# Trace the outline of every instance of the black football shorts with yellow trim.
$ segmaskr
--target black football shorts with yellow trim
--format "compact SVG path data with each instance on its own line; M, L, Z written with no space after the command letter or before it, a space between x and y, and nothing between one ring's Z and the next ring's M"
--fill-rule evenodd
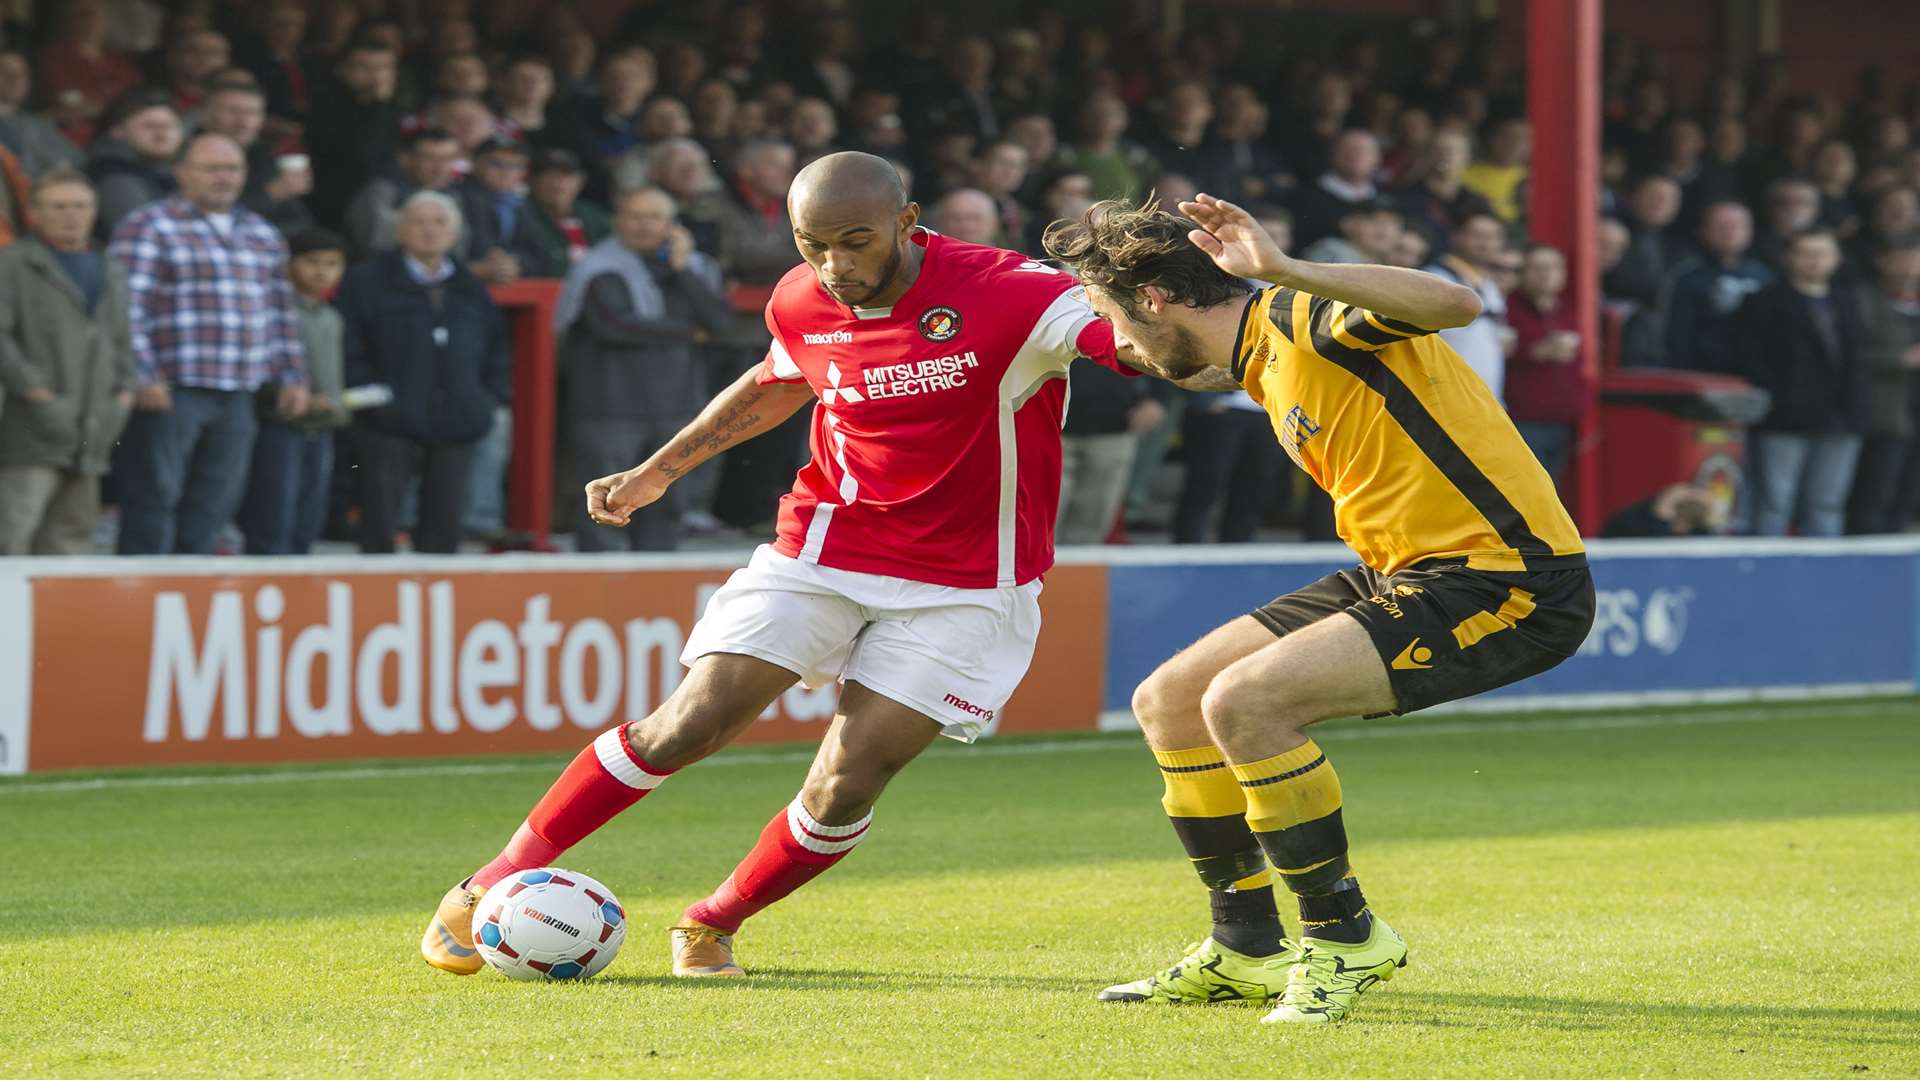
M1342 611L1361 622L1386 665L1400 714L1483 693L1547 671L1575 653L1587 637L1594 618L1596 594L1588 566L1520 572L1490 572L1471 569L1460 562L1432 560L1386 576L1364 566L1340 571L1256 609L1251 615L1280 637Z

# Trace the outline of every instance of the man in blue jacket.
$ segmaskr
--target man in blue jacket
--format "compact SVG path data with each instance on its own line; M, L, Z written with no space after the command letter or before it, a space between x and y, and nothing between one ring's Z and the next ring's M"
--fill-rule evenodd
M392 553L407 487L416 476L421 484L412 535L414 551L443 553L457 550L474 446L490 431L495 409L511 399L511 356L502 318L483 283L451 256L463 228L459 209L447 195L422 190L402 203L397 230L399 249L362 262L348 271L335 302L344 322L344 367L348 387L383 385L392 389L391 403L357 413L353 437L359 475L362 551Z

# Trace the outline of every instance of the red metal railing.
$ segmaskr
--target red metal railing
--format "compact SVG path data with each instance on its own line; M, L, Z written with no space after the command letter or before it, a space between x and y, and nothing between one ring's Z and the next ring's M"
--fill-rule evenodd
M557 339L552 326L562 282L554 279L528 279L490 290L508 322L514 357L512 449L509 467L508 525L527 536L532 550L551 551L557 400ZM738 286L729 291L729 299L738 312L762 311L772 291L771 286Z

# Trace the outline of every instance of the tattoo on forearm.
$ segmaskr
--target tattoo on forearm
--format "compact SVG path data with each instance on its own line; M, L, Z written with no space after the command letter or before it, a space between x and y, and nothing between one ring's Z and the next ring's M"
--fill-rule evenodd
M758 389L741 395L724 410L701 425L699 430L688 435L657 468L670 480L678 479L698 463L695 459L723 450L742 435L751 433L762 420L761 414L752 408L763 395Z

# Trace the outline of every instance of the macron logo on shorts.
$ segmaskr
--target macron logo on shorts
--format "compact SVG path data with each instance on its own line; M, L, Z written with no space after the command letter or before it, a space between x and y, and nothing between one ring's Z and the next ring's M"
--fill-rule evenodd
M995 718L995 711L974 705L960 698L954 694L948 693L944 697L944 702L962 711L990 722Z

